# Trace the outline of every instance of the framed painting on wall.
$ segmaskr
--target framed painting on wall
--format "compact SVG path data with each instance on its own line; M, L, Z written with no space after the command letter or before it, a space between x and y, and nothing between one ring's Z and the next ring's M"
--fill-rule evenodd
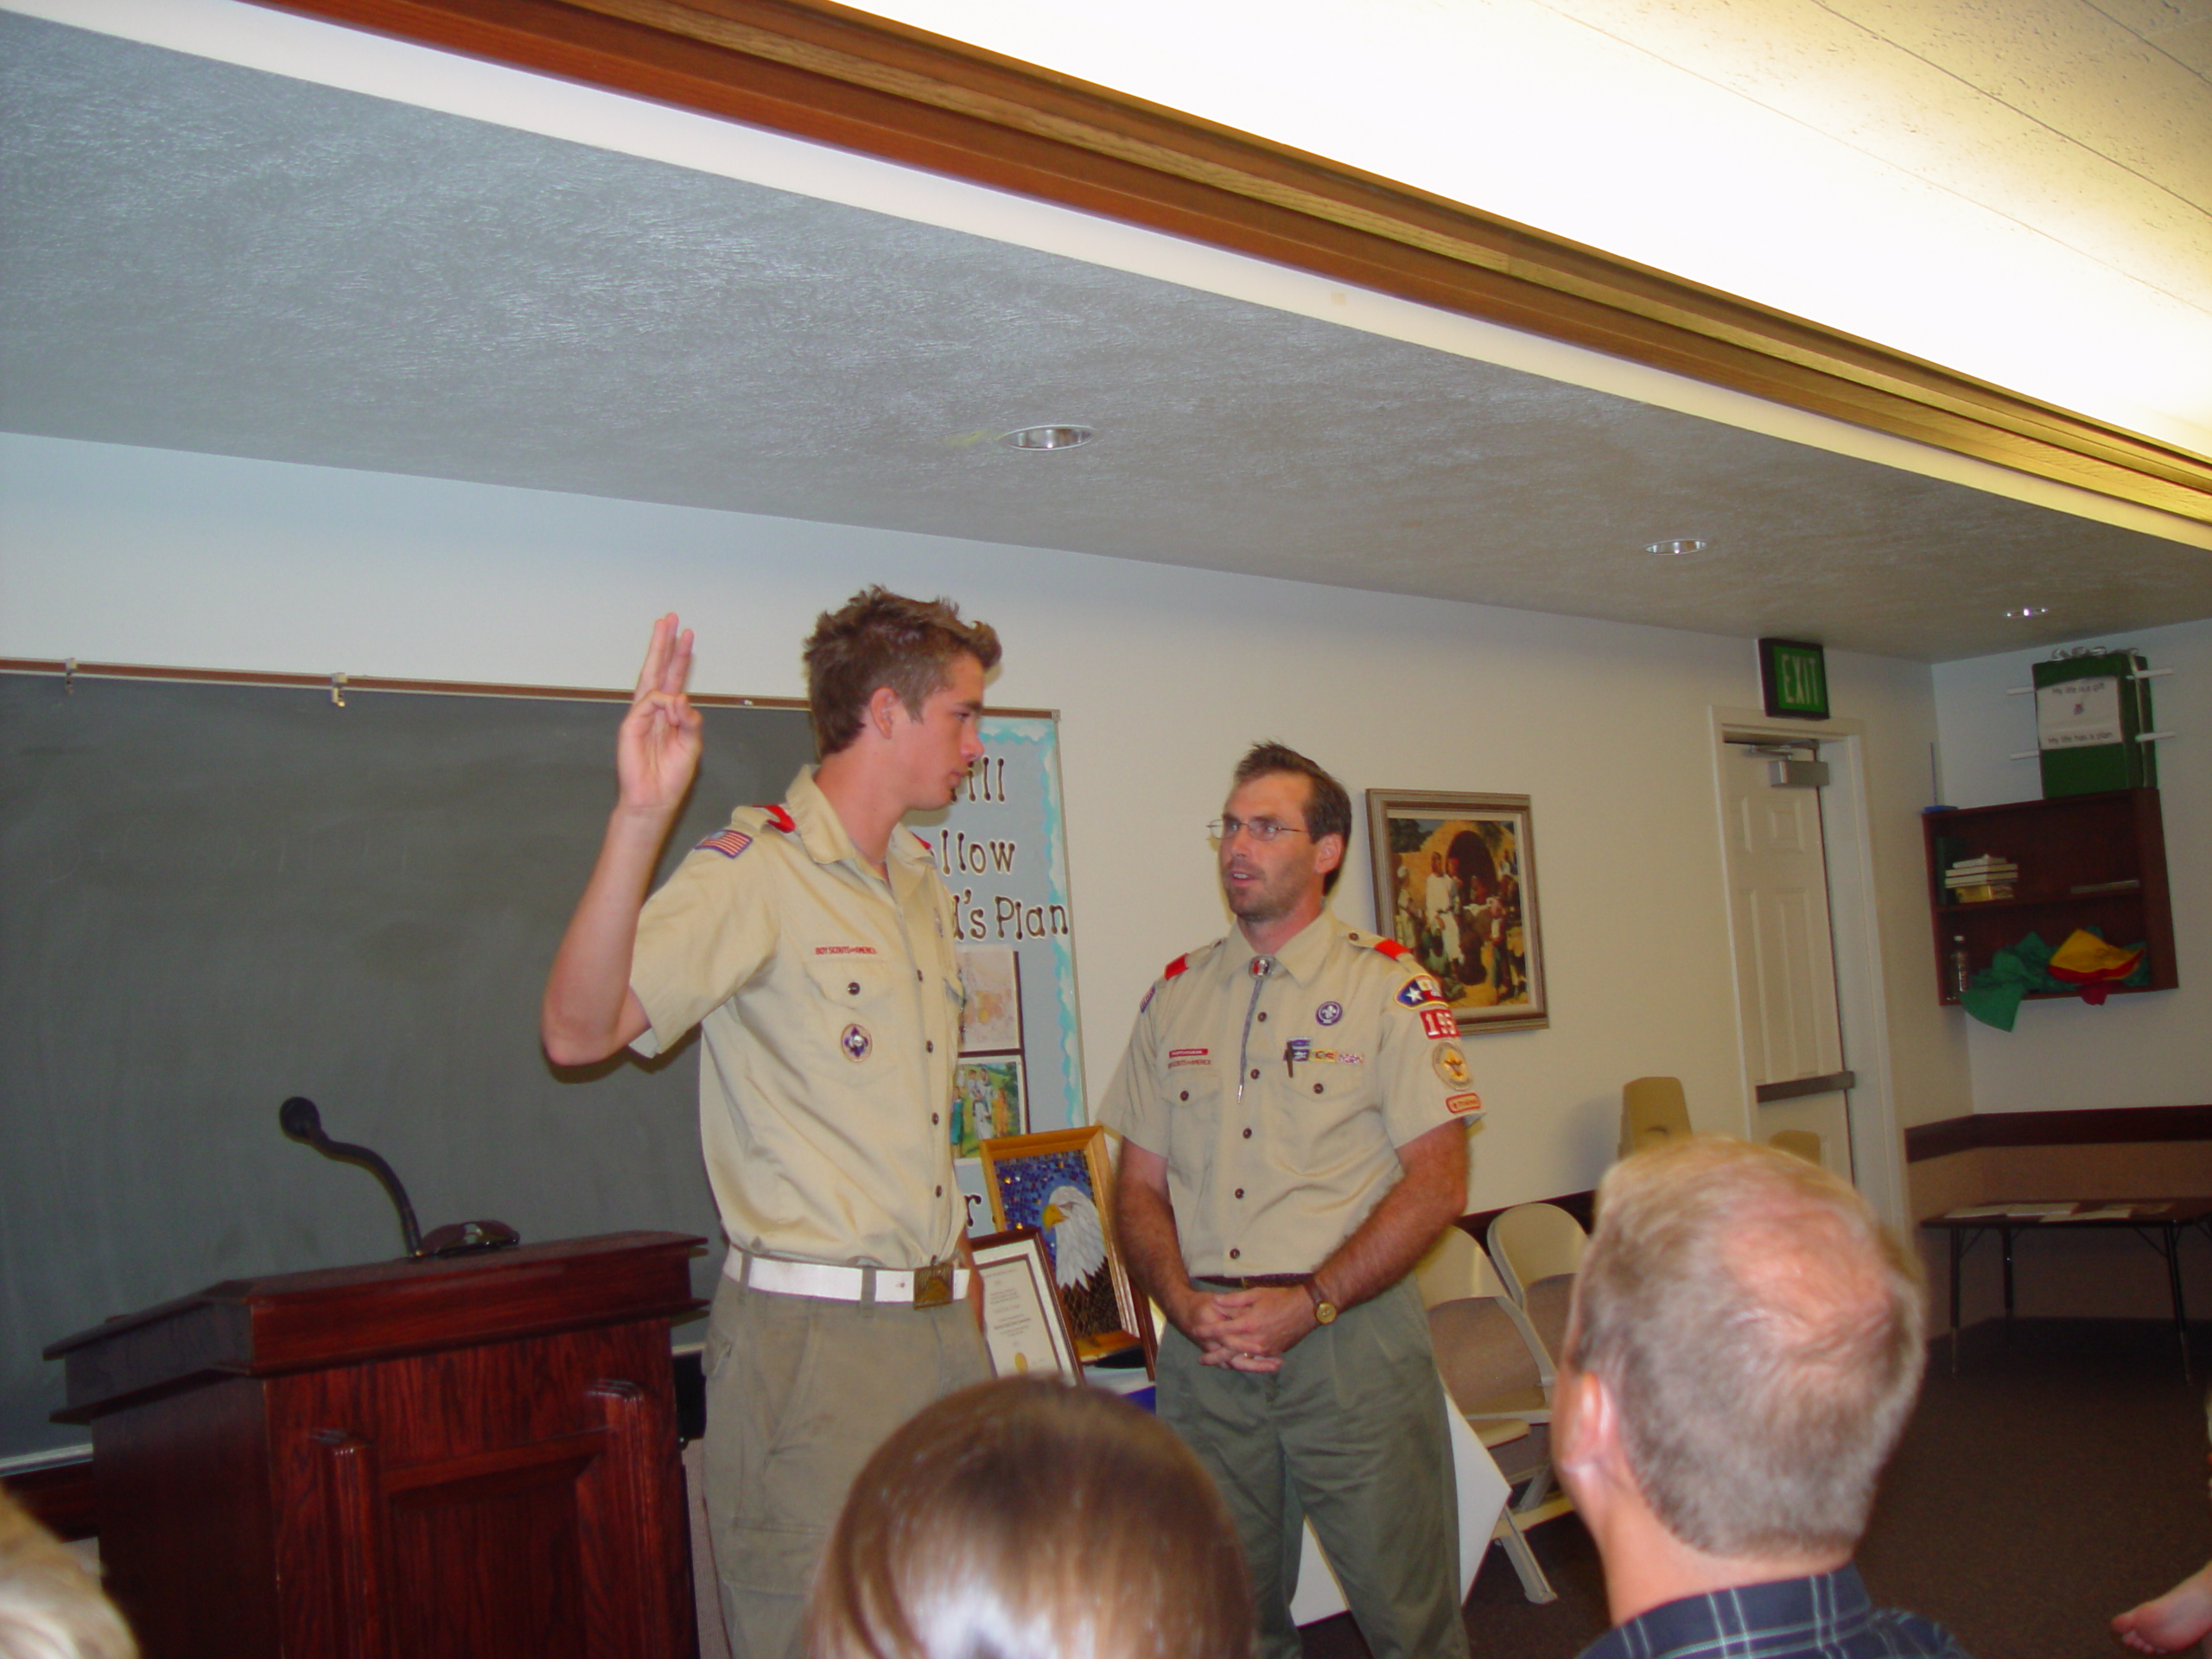
M1378 931L1402 944L1440 984L1464 1033L1544 1027L1548 1017L1533 855L1529 796L1372 790L1366 791Z

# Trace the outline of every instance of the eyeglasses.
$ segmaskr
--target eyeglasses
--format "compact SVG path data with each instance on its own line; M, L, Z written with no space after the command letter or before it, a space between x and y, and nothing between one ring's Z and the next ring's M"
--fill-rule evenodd
M1206 826L1210 840L1217 845L1230 841L1241 831L1262 842L1271 842L1284 834L1311 834L1302 827L1282 823L1269 818L1240 819L1231 815L1209 823Z

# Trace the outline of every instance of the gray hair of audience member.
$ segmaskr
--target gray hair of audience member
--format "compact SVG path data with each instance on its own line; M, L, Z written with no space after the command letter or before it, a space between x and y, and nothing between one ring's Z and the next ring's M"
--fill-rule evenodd
M137 1659L137 1649L130 1630L92 1575L72 1552L0 1487L0 1659Z
M815 1585L807 1618L808 1659L1249 1659L1256 1648L1254 1599L1237 1536L1211 1478L1173 1430L1104 1391L1042 1378L1008 1378L959 1391L918 1413L878 1449L857 1478L831 1536Z
M1598 1225L1578 1277L1565 1357L1571 1366L1601 1378L1613 1396L1629 1465L1654 1514L1676 1538L1711 1554L1757 1557L1852 1548L1863 1531L1879 1472L1910 1416L1924 1363L1925 1295L1922 1269L1851 1187L1814 1163L1745 1141L1702 1135L1642 1151L1612 1167L1598 1190Z

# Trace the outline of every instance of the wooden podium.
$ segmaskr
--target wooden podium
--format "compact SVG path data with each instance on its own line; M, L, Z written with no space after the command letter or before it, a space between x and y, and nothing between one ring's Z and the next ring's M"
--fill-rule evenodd
M674 1416L668 1322L696 1311L687 1267L703 1239L639 1231L430 1262L406 1260L226 1283L68 1338L46 1351L67 1363L67 1407L57 1418L91 1424L101 1553L114 1592L150 1659L667 1659L696 1651L686 1516Z

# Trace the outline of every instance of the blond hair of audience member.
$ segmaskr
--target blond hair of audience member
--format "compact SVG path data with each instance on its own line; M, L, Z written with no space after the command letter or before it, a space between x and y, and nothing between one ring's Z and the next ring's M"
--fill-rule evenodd
M78 1557L35 1520L0 1486L0 1659L137 1659L137 1648L124 1622Z
M832 1535L815 1586L807 1623L809 1659L1249 1659L1256 1644L1252 1592L1233 1525L1208 1475L1173 1432L1139 1409L1101 1391L1041 1378L1007 1378L960 1391L921 1411L881 1446L859 1476Z
M1850 1552L1864 1529L1878 1474L1910 1416L1925 1357L1923 1271L1852 1188L1815 1164L1747 1142L1704 1135L1641 1152L1612 1167L1598 1192L1599 1225L1580 1273L1566 1357L1570 1366L1601 1379L1618 1405L1626 1459L1646 1503L1669 1533L1709 1556L1780 1558Z

